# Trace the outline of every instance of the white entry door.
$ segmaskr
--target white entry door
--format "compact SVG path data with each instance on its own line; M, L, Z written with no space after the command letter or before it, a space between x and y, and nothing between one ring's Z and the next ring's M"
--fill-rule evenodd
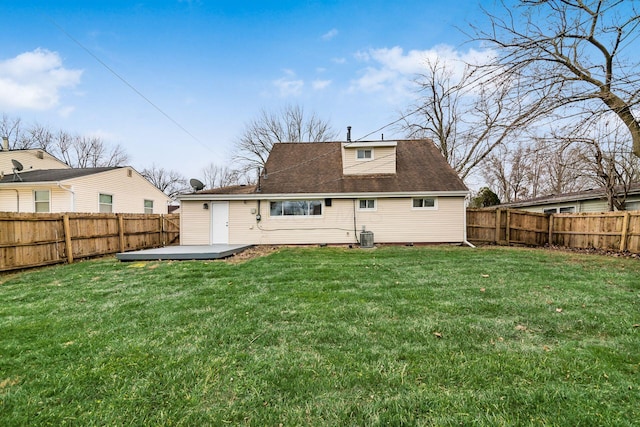
M211 220L211 244L228 244L229 240L228 226L229 216L229 201L214 201L210 202Z

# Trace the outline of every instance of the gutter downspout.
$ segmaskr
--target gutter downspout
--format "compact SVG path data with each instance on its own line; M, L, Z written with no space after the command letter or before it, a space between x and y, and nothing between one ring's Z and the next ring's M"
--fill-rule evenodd
M16 212L19 213L20 211L20 206L19 190L17 189L13 189L16 193Z
M465 202L463 206L464 230L463 244L465 244L472 248L475 248L475 246L467 240L467 210L467 206L468 202L470 199L470 195L465 196Z
M56 182L57 186L61 189L67 191L71 193L71 208L70 212L75 212L75 193L72 189L72 187L70 188L68 188L64 186L59 182Z

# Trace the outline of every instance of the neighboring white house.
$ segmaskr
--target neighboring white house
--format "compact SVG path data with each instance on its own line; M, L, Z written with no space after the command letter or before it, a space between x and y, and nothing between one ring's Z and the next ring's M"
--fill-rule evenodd
M52 169L70 169L70 166L51 155L45 151L40 149L10 150L0 150L0 176L6 176L14 173L14 171L19 172L16 166L23 172L35 170Z
M551 213L607 212L609 208L605 190L602 188L598 188L575 192L550 195L509 203L498 205L502 208L510 208L523 210L532 212ZM630 186L628 190L625 205L625 210L640 210L640 182Z
M31 170L24 169L20 172L5 174L0 181L0 211L13 212L80 212L95 213L102 212L125 213L166 213L170 198L157 188L131 167L75 168L66 168Z
M397 141L373 141L275 144L255 186L236 186L200 191L179 196L181 204L181 245L204 245L220 243L241 244L335 244L358 243L363 230L373 233L375 243L461 243L466 241L465 200L470 192L430 140L401 140Z

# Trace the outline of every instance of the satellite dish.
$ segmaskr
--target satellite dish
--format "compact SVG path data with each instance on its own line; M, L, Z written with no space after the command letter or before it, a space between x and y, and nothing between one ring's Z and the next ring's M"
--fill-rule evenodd
M14 175L13 180L15 181L17 177L19 181L22 181L22 177L16 173L22 171L24 167L23 166L20 162L14 159L12 159L13 169L13 173Z
M190 186L192 187L194 191L200 191L200 190L204 189L204 184L199 180L195 178L191 178L189 182L190 182Z

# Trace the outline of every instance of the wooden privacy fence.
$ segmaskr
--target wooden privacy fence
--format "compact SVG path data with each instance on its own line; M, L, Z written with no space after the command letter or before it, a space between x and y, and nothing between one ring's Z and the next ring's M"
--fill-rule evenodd
M519 244L533 246L542 246L548 244L574 248L589 248L640 253L640 211L623 211L596 213L547 214L505 209L467 209L467 239L472 242L501 244L502 245Z
M0 271L5 271L67 262L71 263L77 259L175 244L179 237L179 214L101 214L79 213L51 214L19 213L0 212Z

